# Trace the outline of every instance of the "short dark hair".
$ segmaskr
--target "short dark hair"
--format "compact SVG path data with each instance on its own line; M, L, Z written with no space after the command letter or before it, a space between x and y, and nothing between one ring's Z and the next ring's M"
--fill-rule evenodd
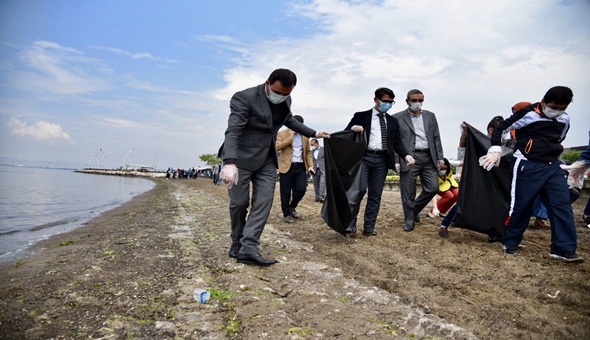
M295 86L297 82L297 78L295 74L291 71L287 69L275 69L270 75L268 79L268 80L271 85L278 81L284 86L287 87L293 87Z
M502 116L496 116L488 123L487 128L487 129L492 128L496 128L498 125L500 123L505 120L504 119Z
M566 104L570 104L573 98L573 93L571 89L567 87L563 86L556 86L549 89L545 95L544 94L543 100L545 103Z
M299 115L294 115L293 117L301 123L305 122L304 121L303 117Z
M407 97L406 99L410 99L410 95L415 94L424 94L419 90L417 89L413 89L409 91L408 90Z
M380 100L384 97L382 96L388 95L393 98L395 98L394 92L391 89L383 87L379 87L375 92L375 98L379 99Z

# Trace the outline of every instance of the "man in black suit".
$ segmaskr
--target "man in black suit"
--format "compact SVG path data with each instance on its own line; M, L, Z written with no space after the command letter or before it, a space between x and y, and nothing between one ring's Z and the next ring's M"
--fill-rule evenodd
M374 107L369 110L355 113L346 129L365 134L367 142L367 148L362 160L361 175L361 186L357 203L361 201L368 189L368 197L365 210L363 236L373 236L377 235L375 228L377 217L380 207L381 198L388 170L394 167L394 151L410 165L414 163L413 157L409 155L400 138L398 122L386 112L395 104L393 90L381 87L375 91L374 102ZM352 238L356 233L356 216L354 222L347 228L347 232Z
M278 131L283 125L307 137L329 138L329 133L325 131L316 131L304 125L294 118L290 110L291 102L290 94L296 85L296 76L292 71L285 69L274 70L265 83L238 92L231 98L230 105L231 110L225 135L225 140L220 152L224 165L220 173L221 180L227 185L230 198L231 235L232 243L228 256L237 258L237 262L257 266L270 266L278 261L262 258L259 252L260 236L263 230L272 206L276 183L278 162L275 147ZM252 182L252 191L249 189Z

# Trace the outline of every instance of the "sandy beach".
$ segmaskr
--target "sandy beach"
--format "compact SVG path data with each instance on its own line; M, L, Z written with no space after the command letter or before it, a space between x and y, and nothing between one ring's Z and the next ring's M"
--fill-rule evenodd
M549 258L550 230L528 228L521 253L514 256L503 255L500 243L488 243L486 235L451 227L449 239L439 238L437 228L441 220L424 217L412 233L403 232L399 191L385 191L375 237L345 238L327 227L319 215L321 204L313 201L312 185L298 210L302 216L294 225L281 222L277 184L274 206L262 237L261 251L264 257L276 257L281 263L264 269L238 264L226 255L230 242L227 192L223 186L214 186L209 179L167 180L156 178L157 187L102 215L75 231L55 236L35 246L35 256L0 266L0 339L115 339L126 338L149 339L313 339L317 338L370 339L585 339L590 338L590 230L580 221L585 197L574 204L578 234L578 251L587 261L580 263L562 263ZM195 301L192 292L197 288L208 289L212 298L205 304Z

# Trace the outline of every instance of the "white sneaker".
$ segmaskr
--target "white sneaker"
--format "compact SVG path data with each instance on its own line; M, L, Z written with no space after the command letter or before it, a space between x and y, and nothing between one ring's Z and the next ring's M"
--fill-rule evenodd
M580 262L584 261L584 259L576 253L568 254L559 254L555 252L551 252L550 255L551 258L567 262Z

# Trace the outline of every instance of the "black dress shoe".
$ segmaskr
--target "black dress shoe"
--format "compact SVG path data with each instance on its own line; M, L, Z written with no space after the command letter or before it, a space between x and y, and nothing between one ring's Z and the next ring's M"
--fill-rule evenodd
M229 250L229 257L232 258L236 258L239 251L241 247L241 244L239 243L232 243L232 244Z
M403 229L404 231L409 232L413 230L414 230L414 225L410 225L406 224Z
M276 263L278 263L278 261L274 259L265 259L259 254L237 254L237 263L241 263L254 266L265 267L270 266Z
M373 230L364 230L362 234L365 236L376 236L377 234L377 232Z
M418 215L420 214L415 214L415 218L414 219L416 223L419 223L421 220L420 216Z

